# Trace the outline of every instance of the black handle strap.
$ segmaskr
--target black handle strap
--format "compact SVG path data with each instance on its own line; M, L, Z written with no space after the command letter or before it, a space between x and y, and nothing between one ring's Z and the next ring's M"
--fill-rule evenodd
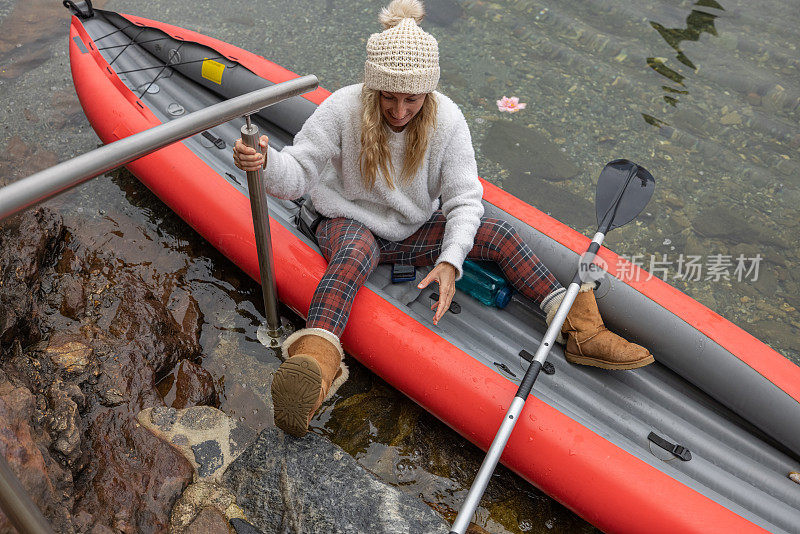
M94 16L93 6L92 5L91 0L86 0L76 5L73 1L69 0L65 0L61 3L73 13L83 20L91 18Z
M549 361L545 361L542 366L542 370L545 374L550 375L556 374L555 368L553 364ZM529 362L533 362L534 355L523 349L518 355Z
M225 141L209 132L210 131L203 131L202 136L212 142L217 148L222 149L226 148L226 144Z
M452 300L449 309L450 312L454 314L459 314L461 311L461 306L454 300ZM435 301L439 301L439 294L436 292L432 292L429 296L429 298Z
M688 449L681 445L672 443L669 441L651 431L648 436L648 440L665 450L673 454L684 461L689 461L692 457L691 453Z

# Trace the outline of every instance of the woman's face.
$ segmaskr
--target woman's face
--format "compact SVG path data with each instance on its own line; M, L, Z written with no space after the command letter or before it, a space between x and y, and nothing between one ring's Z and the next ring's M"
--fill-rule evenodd
M426 98L426 93L417 94L399 93L380 91L380 106L383 117L392 130L397 132L401 131L420 110Z

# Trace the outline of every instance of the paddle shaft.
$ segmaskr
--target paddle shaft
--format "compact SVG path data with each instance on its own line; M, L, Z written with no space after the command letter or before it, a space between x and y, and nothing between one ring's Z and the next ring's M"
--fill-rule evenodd
M7 462L4 455L0 455L0 509L6 516L13 527L21 534L54 534L48 522L14 474Z
M14 182L0 189L0 221L32 205L50 198L82 183L89 179L171 144L221 124L259 110L293 96L303 94L316 88L319 82L315 76L304 76L247 93L218 103L116 141Z
M636 217L652 197L655 181L647 170L628 160L620 159L607 163L598 180L595 202L598 219L598 229L586 253L581 256L579 267L525 375L471 487L449 534L464 534L497 464L536 379L579 291L582 282L595 280L593 271L596 267L593 262L607 232L611 229L625 225ZM638 183L632 180L638 176Z
M604 233L598 232L594 237L586 253L582 256L581 263L552 321L549 326L539 347L524 376L516 394L487 453L464 502L453 524L450 534L464 534L487 486L527 399L555 340L578 293L582 282L581 273L587 272L604 238Z

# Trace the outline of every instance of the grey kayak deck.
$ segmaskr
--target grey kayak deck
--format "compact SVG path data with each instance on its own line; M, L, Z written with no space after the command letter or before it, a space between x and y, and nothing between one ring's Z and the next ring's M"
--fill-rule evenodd
M604 318L611 328L651 349L657 363L635 371L615 372L567 364L560 346L550 352L555 374L539 376L533 395L620 448L739 515L772 532L800 532L800 486L787 478L788 471L800 470L797 448L791 445L792 436L798 429L797 403L739 361L730 361L715 343L625 284L606 278L597 291ZM101 52L124 81L163 122L176 117L176 103L186 112L202 109L225 98L201 80L191 78L179 67L162 69L170 41L163 38L157 51L153 44L129 45L135 36L141 43L165 35L157 30L125 29L127 22L116 14L97 10L99 15L83 23L93 38L103 37ZM494 371L519 384L528 363L520 354L521 349L534 354L546 329L540 309L518 294L505 310L490 309L459 291L454 299L462 306L459 315L448 314L434 331ZM241 119L211 129L210 134L226 143L224 149L200 134L183 143L214 170L246 195L245 175L233 165L230 141L238 137ZM509 220L563 284L572 278L578 255L511 215L486 202L486 215ZM380 265L365 284L420 323L431 328L430 289L419 292L414 284L390 284L389 265ZM298 96L260 113L253 119L277 150L286 146L315 106ZM270 198L269 215L311 246L316 246L296 229L293 220L299 208L295 202ZM646 439L650 431L690 449L692 461L681 461ZM256 89L252 83L270 84L237 65L242 70L240 91ZM755 410L775 419L758 427L774 428L769 437L752 423ZM736 413L717 400L741 397L742 410ZM747 390L729 391L737 379L749 385ZM191 43L182 44L182 62L191 56ZM195 44L199 57L210 50ZM703 360L696 358L698 349L705 354ZM690 373L705 373L701 380Z

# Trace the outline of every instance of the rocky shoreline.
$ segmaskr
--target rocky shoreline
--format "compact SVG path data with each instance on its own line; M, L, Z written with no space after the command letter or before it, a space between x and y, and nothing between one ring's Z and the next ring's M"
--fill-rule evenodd
M57 532L165 532L172 504L192 480L192 467L182 455L141 427L133 415L146 407L165 405L155 388L157 378L171 370L179 360L195 358L199 353L199 316L189 306L168 310L160 296L139 279L107 268L114 260L80 245L65 228L61 216L47 208L36 208L4 224L0 240L0 271L3 280L0 295L0 342L2 369L0 381L0 451ZM11 528L0 516L0 532Z
M209 373L199 366L202 312L178 282L152 285L125 269L114 269L114 250L90 248L66 227L60 213L43 206L14 217L0 232L0 451L57 533L258 532L400 532L447 532L447 522L423 502L378 479L331 441L314 433L299 441L269 426L260 433L214 407L219 397ZM0 512L0 533L14 530Z

